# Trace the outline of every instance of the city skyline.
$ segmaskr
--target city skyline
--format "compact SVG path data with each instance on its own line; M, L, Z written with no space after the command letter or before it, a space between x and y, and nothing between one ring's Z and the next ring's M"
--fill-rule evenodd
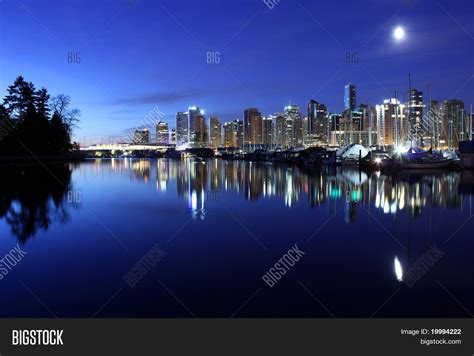
M430 95L424 95L423 91L410 87L406 102L399 98L397 93L379 103L368 104L357 101L357 86L353 83L345 85L344 94L345 109L341 112L336 113L328 111L326 105L311 98L306 106L306 116L299 106L288 104L284 108L269 115L263 115L258 108L246 108L243 112L243 118L230 121L223 121L215 115L206 115L204 110L195 106L189 107L187 112L176 113L175 131L170 130L173 126L160 120L156 124L156 141L150 135L150 130L154 125L153 120L147 120L148 127L143 129L137 128L132 131L132 143L141 144L148 144L152 143L200 148L231 148L254 149L258 147L270 149L318 146L339 146L356 143L367 146L376 145L392 145L396 147L406 145L440 148L456 148L461 140L467 139L472 135L471 126L472 106L458 99L438 100Z
M474 28L466 7L474 6L461 1L441 2L429 6L423 1L380 2L370 1L354 3L342 0L337 3L312 4L304 1L296 4L274 3L272 9L264 2L243 1L239 7L219 6L211 2L190 3L183 7L180 2L158 4L142 1L100 4L91 13L77 5L72 12L70 6L53 1L55 10L48 12L33 1L25 1L23 8L5 1L0 4L4 17L3 25L10 30L8 36L3 30L2 49L7 55L0 59L1 69L0 84L6 87L20 74L41 86L49 86L54 96L62 91L64 79L71 84L67 89L73 104L83 112L80 126L75 132L75 139L99 142L102 137L119 136L133 128L156 106L164 113L163 121L173 125L176 113L192 104L200 105L209 114L225 122L242 118L242 108L257 107L265 116L289 101L303 108L310 99L325 103L329 112L342 112L344 105L341 90L348 82L358 85L357 102L381 103L394 92L407 93L408 73L412 73L413 86L427 94L431 84L433 98L443 100L452 97L460 98L468 106L473 100L473 52L472 41ZM394 39L393 32L399 25L405 29L405 38ZM72 19L76 16L87 16L89 26L83 27ZM194 26L192 18L198 12L204 26ZM357 26L350 30L354 21L353 13L357 13ZM213 20L212 25L206 24L208 18ZM17 27L20 22L24 28L20 31Z

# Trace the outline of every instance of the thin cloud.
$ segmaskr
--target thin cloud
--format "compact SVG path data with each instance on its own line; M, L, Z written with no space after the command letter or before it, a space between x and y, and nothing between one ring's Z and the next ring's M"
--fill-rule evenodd
M200 91L193 89L186 90L171 92L162 92L146 93L131 97L116 99L118 100L114 100L112 104L129 105L137 105L156 104L160 105L174 103L184 99L195 98L200 95Z

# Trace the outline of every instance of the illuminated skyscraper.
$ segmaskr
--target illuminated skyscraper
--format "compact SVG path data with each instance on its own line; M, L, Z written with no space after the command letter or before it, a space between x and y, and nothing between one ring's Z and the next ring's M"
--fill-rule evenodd
M250 120L250 139L249 143L254 145L257 144L263 144L263 118L260 116L252 116Z
M442 133L444 133L443 114L443 103L436 100L431 100L428 106L427 114L428 120L430 124L430 131L426 137L425 145L429 145L435 149L439 149L441 145ZM443 143L447 143L444 140Z
M176 145L176 130L173 128L170 133L170 144L172 145Z
M205 121L204 112L203 110L197 107L189 107L189 142L192 147L199 148L206 147L208 138L207 126Z
M465 118L464 105L464 101L457 99L452 99L444 101L443 106L443 122L441 135L443 140L448 148L454 148L458 147L459 141L467 138L466 134L468 130Z
M181 145L189 142L189 127L188 116L189 116L188 112L178 112L176 116L176 143L177 145Z
M424 106L423 101L423 93L415 89L411 89L409 93L409 100L408 107L409 115L408 119L411 130L411 141L414 146L424 146L424 137L427 133L427 128L423 124L423 110Z
M286 120L286 147L303 147L303 119L298 106L289 105L284 108L284 113Z
M340 131L341 114L330 114L329 117L329 131Z
M133 136L132 143L135 144L149 144L150 142L150 132L146 127L145 129L139 130L138 129L133 132Z
M277 114L275 118L275 136L274 143L279 146L281 147L285 147L286 143L286 119L283 114Z
M273 122L272 118L264 118L262 119L263 131L263 144L267 146L271 146L273 142Z
M156 140L157 144L162 145L168 145L169 143L169 134L168 123L163 122L159 121L156 126Z
M355 85L351 84L347 84L345 87L344 104L345 110L351 109L352 110L356 108L356 89Z
M376 105L377 119L377 145L399 145L407 143L403 142L407 136L403 131L407 126L406 107L394 98L384 100L384 105Z
M214 116L211 116L210 119L210 136L209 134L210 140L210 147L215 148L219 147L221 144L221 126L220 122L218 118Z
M327 144L328 140L327 127L328 129L328 114L326 106L323 104L318 104L317 108L315 126L314 126L316 142L317 144L322 145Z
M311 98L307 106L308 128L306 140L306 144L316 145L322 145L327 143L327 135L328 124L327 109L325 105L319 103Z
M238 119L239 120L234 120L237 126L237 147L243 147L244 143L244 124L242 120Z
M316 125L317 111L319 104L318 102L312 99L308 102L307 107L307 127L308 125L307 132L307 144L311 144L315 143L316 139L315 137L316 131L315 127Z
M224 123L223 127L224 135L224 146L227 148L234 148L238 147L237 139L238 131L238 122L236 121L231 121L233 122L228 122Z
M262 144L262 117L260 112L255 108L249 108L244 111L244 144L247 145Z
M362 109L358 108L352 111L353 130L356 131L363 131L364 127L364 113Z

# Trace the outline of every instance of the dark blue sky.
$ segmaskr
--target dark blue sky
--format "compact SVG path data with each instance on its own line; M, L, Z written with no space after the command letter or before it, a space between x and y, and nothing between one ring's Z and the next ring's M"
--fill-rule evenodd
M75 131L78 139L92 141L105 137L120 135L139 124L148 112L158 107L173 127L175 114L193 104L205 108L207 114L216 114L224 121L242 117L244 108L256 106L266 115L280 111L290 101L304 109L310 97L327 104L330 111L340 111L343 106L344 83L352 82L357 85L359 102L379 103L396 91L407 92L409 71L412 75L413 86L427 92L428 83L432 85L433 99L461 98L468 104L474 103L474 1L448 0L372 0L292 1L282 0L270 10L262 0L217 1L197 0L116 0L112 1L0 0L0 89L3 97L6 87L20 74L40 87L45 85L52 94L65 93L71 96L73 105L82 111L81 127ZM406 39L396 43L391 33L398 24L406 29ZM207 64L207 51L220 51L220 64ZM67 51L80 52L81 63L68 64ZM358 52L359 63L346 63L346 52Z

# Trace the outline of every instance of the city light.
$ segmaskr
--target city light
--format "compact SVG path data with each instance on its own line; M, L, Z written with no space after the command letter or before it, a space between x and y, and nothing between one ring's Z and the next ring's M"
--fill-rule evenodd
M409 151L409 147L401 146L397 146L395 150L396 154L398 154L398 155L407 153Z
M404 156L411 147L419 148L435 160L438 153L447 159L455 161L457 156L441 151L447 148L451 151L456 148L461 140L469 135L467 114L462 100L452 99L437 103L438 126L422 128L420 123L427 110L423 98L423 92L411 87L410 98L405 99L400 95L383 99L380 104L371 105L362 102L357 105L354 98L348 101L349 108L337 113L328 111L326 105L311 99L307 105L307 116L299 106L290 104L282 105L283 111L264 116L257 108L244 109L244 117L231 121L222 121L215 115L207 115L205 110L196 105L188 106L188 112L176 112L176 128L171 129L168 123L160 120L156 125L133 130L130 138L132 151L148 150L152 151L170 149L176 154L183 155L183 151L194 149L212 149L217 156L221 156L224 149L233 149L223 155L233 158L240 158L246 154L252 155L257 150L265 153L260 157L253 158L267 160L281 159L277 152L285 151L296 160L297 151L309 150L306 154L314 147L326 147L325 163L336 164L356 163L371 151L382 149L386 157L374 157L366 164L379 168L385 168L393 164L403 164L400 160L393 162L392 157ZM110 144L106 146L92 145L81 150L97 151L113 149L112 155L122 155L126 147ZM399 39L406 34L400 26L396 32ZM453 117L452 130L446 125L448 116ZM356 85L350 84L351 94L356 95ZM329 157L329 153L335 153L334 161ZM339 148L333 152L329 148ZM152 134L156 139L152 143ZM419 138L412 138L415 133ZM321 163L321 156L316 159ZM434 136L433 145L430 138Z

